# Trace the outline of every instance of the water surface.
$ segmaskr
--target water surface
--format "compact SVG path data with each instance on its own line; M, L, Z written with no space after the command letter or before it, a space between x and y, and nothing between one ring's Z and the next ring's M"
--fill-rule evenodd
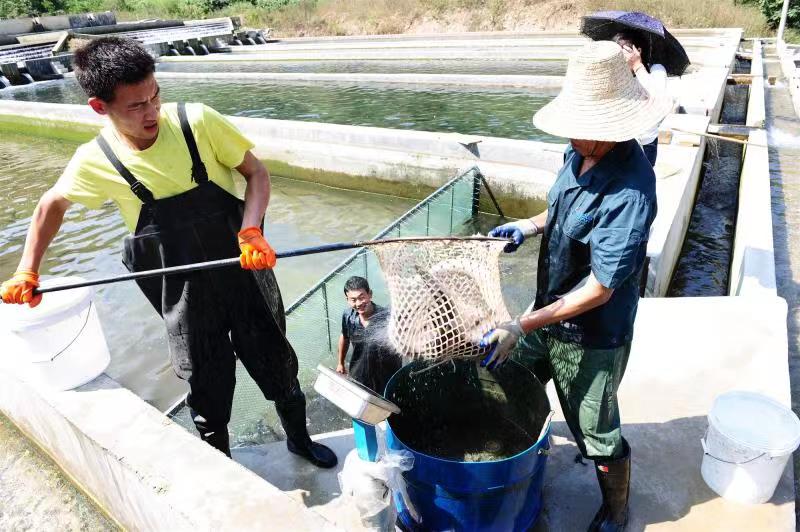
M707 145L695 203L683 245L668 292L670 297L713 296L728 296L730 267L738 206L738 194L743 148L740 144L709 139ZM720 122L727 124L743 124L746 112L749 89L746 85L727 86Z
M408 86L322 82L279 82L269 83L250 80L189 80L166 79L159 81L164 101L203 102L224 114L249 117L294 120L439 132L452 132L530 140L561 141L536 129L531 120L534 113L554 97L530 90L514 88L463 88L439 86ZM17 100L54 103L85 104L87 99L74 78L43 84L35 84L18 89L0 92L0 98Z

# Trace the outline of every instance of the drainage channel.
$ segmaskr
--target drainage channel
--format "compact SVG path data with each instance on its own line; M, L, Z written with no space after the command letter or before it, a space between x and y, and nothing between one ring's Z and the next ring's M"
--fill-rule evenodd
M743 145L709 138L706 144L703 167L693 210L682 249L666 297L683 297L724 296L728 294L730 267L738 206L738 195L743 153ZM750 85L730 85L726 87L720 119L721 124L745 125ZM750 71L749 61L737 61L734 73L745 73Z

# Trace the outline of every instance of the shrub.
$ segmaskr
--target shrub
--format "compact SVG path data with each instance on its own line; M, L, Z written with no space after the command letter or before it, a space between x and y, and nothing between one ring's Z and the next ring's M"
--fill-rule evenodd
M300 0L255 0L255 5L259 8L270 11L281 9L290 6L295 5L300 3Z
M766 18L768 23L773 29L779 26L783 4L783 0L759 0L758 2L761 8L762 12ZM786 26L792 28L800 29L800 6L796 1L789 4Z
M13 18L30 14L32 11L31 1L27 0L0 0L0 18Z
M761 10L764 16L767 20L768 25L773 29L778 28L780 20L783 4L783 0L735 0L734 4L748 4L757 5ZM787 28L791 28L800 29L800 6L797 1L790 2L787 14Z

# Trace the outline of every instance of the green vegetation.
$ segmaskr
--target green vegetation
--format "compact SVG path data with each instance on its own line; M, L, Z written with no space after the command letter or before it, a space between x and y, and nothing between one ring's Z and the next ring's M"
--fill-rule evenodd
M783 4L783 0L737 0L741 3L754 5L759 7L769 26L774 29L778 28ZM787 28L792 28L796 30L800 30L800 6L796 1L790 4L787 15Z
M303 0L251 0L238 3L232 0L0 0L0 18L23 16L112 10L126 15L139 16L169 16L182 17L205 16L234 7L267 11L273 11L298 4Z
M782 0L711 0L703 3L693 0L0 0L0 17L111 10L116 12L120 20L160 17L165 18L202 18L218 16L241 15L247 25L254 27L271 27L278 36L317 35L381 34L415 32L572 29L576 28L581 14L603 9L614 9L644 11L663 20L670 27L743 27L747 36L767 36L773 34L779 20ZM787 37L800 36L800 3L790 8Z

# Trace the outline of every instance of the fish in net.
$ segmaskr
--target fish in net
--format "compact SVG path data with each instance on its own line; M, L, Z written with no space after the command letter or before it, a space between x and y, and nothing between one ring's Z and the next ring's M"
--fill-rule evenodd
M477 357L485 351L478 345L483 336L499 324L511 319L502 297L499 272L499 256L508 240L480 237L446 237L388 240L369 248L377 255L387 285L391 303L391 310L388 328L388 340L397 352L406 357L434 362L443 362L450 359Z

